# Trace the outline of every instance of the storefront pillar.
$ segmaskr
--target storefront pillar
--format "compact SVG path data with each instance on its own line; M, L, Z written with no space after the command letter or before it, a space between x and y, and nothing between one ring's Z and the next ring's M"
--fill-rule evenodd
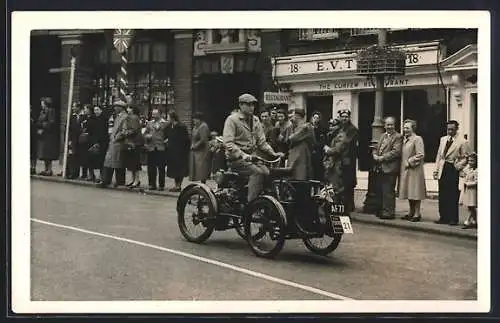
M181 122L185 124L190 131L192 125L193 95L193 86L192 82L193 78L193 34L192 30L176 30L174 37L174 75L173 79L174 95L174 105Z
M385 80L384 75L376 75L375 109L374 116L374 120L372 124L372 136L370 148L372 152L375 150L379 139L384 131L384 125L382 121L383 116L384 92L384 82ZM376 192L377 186L377 177L374 171L374 167L370 167L368 189L363 208L363 212L372 214L377 212L379 201L377 201L377 196ZM387 31L384 29L379 29L378 38L378 46L386 46ZM371 157L371 163L373 166L374 162Z
M258 70L260 71L261 75L261 84L259 96L259 102L264 102L264 92L277 92L278 88L274 81L272 77L272 57L277 57L281 55L281 29L262 29L261 32L261 52L259 58Z

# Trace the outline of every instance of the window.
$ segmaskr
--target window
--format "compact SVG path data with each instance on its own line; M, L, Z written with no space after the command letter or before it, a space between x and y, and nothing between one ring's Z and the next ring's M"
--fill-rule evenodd
M435 161L436 156L439 145L439 138L445 135L446 115L445 93L438 86L415 90L404 91L403 94L404 101L403 106L403 111L404 119L414 119L417 123L416 133L422 137L424 141L425 155L425 162L431 162Z
M148 114L152 108L157 107L162 110L166 110L168 106L173 104L173 90L172 81L173 67L172 60L167 41L142 41L139 39L133 42L127 53L128 65L127 63L128 91L133 94L134 101L138 106L143 114ZM92 84L93 89L92 104L100 105L104 107L109 107L118 94L118 90L121 62L121 55L108 43L103 40L100 45L100 49L95 52L95 72ZM165 38L162 34L162 38L169 39Z
M239 29L216 29L211 31L212 33L212 43L215 44L234 43L236 43L240 42L239 35Z
M423 138L424 142L425 156L425 162L434 162L438 151L440 137L445 135L446 130L445 126L447 118L447 109L444 91L438 86L432 86L424 88L402 91L388 91L384 92L384 108L383 117L392 116L396 118L396 131L402 132L402 122L406 119L414 119L417 123L416 133ZM359 110L358 127L360 132L359 141L359 170L364 171L369 171L371 167L371 151L370 147L372 130L371 127L374 118L375 96L375 92L361 92L359 95Z
M299 40L314 40L327 39L331 39L338 38L338 32L334 29L299 29Z

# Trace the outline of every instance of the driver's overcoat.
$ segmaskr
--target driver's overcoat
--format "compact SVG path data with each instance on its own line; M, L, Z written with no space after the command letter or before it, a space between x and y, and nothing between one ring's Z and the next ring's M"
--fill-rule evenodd
M288 139L290 146L288 162L293 171L293 178L296 180L307 180L312 179L314 174L312 162L312 150L315 143L313 126L309 123L305 123L297 126L293 126L291 134Z

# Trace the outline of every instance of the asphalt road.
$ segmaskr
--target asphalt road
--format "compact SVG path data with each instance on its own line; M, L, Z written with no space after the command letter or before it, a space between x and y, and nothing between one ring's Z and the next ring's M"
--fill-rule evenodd
M215 232L205 244L199 245L186 242L176 226L175 199L32 180L31 247L31 293L33 301L172 300L303 300L326 299L391 300L424 300L428 299L457 300L477 298L477 242L462 239L354 223L355 235L345 235L338 249L328 257L315 256L305 248L300 240L288 240L278 258L271 260L257 258L235 231Z

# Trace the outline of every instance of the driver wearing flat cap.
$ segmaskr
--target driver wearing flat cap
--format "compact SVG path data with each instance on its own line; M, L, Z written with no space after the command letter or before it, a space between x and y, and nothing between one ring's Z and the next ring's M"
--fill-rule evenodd
M246 93L238 97L239 106L239 110L228 116L224 124L223 137L224 146L228 163L232 170L244 176L249 176L248 189L248 202L257 197L262 190L266 178L269 174L269 169L265 166L252 163L251 156L257 151L261 151L275 157L283 157L283 153L276 153L273 149L267 142L262 125L257 116L254 116L254 110L258 101L253 95Z

